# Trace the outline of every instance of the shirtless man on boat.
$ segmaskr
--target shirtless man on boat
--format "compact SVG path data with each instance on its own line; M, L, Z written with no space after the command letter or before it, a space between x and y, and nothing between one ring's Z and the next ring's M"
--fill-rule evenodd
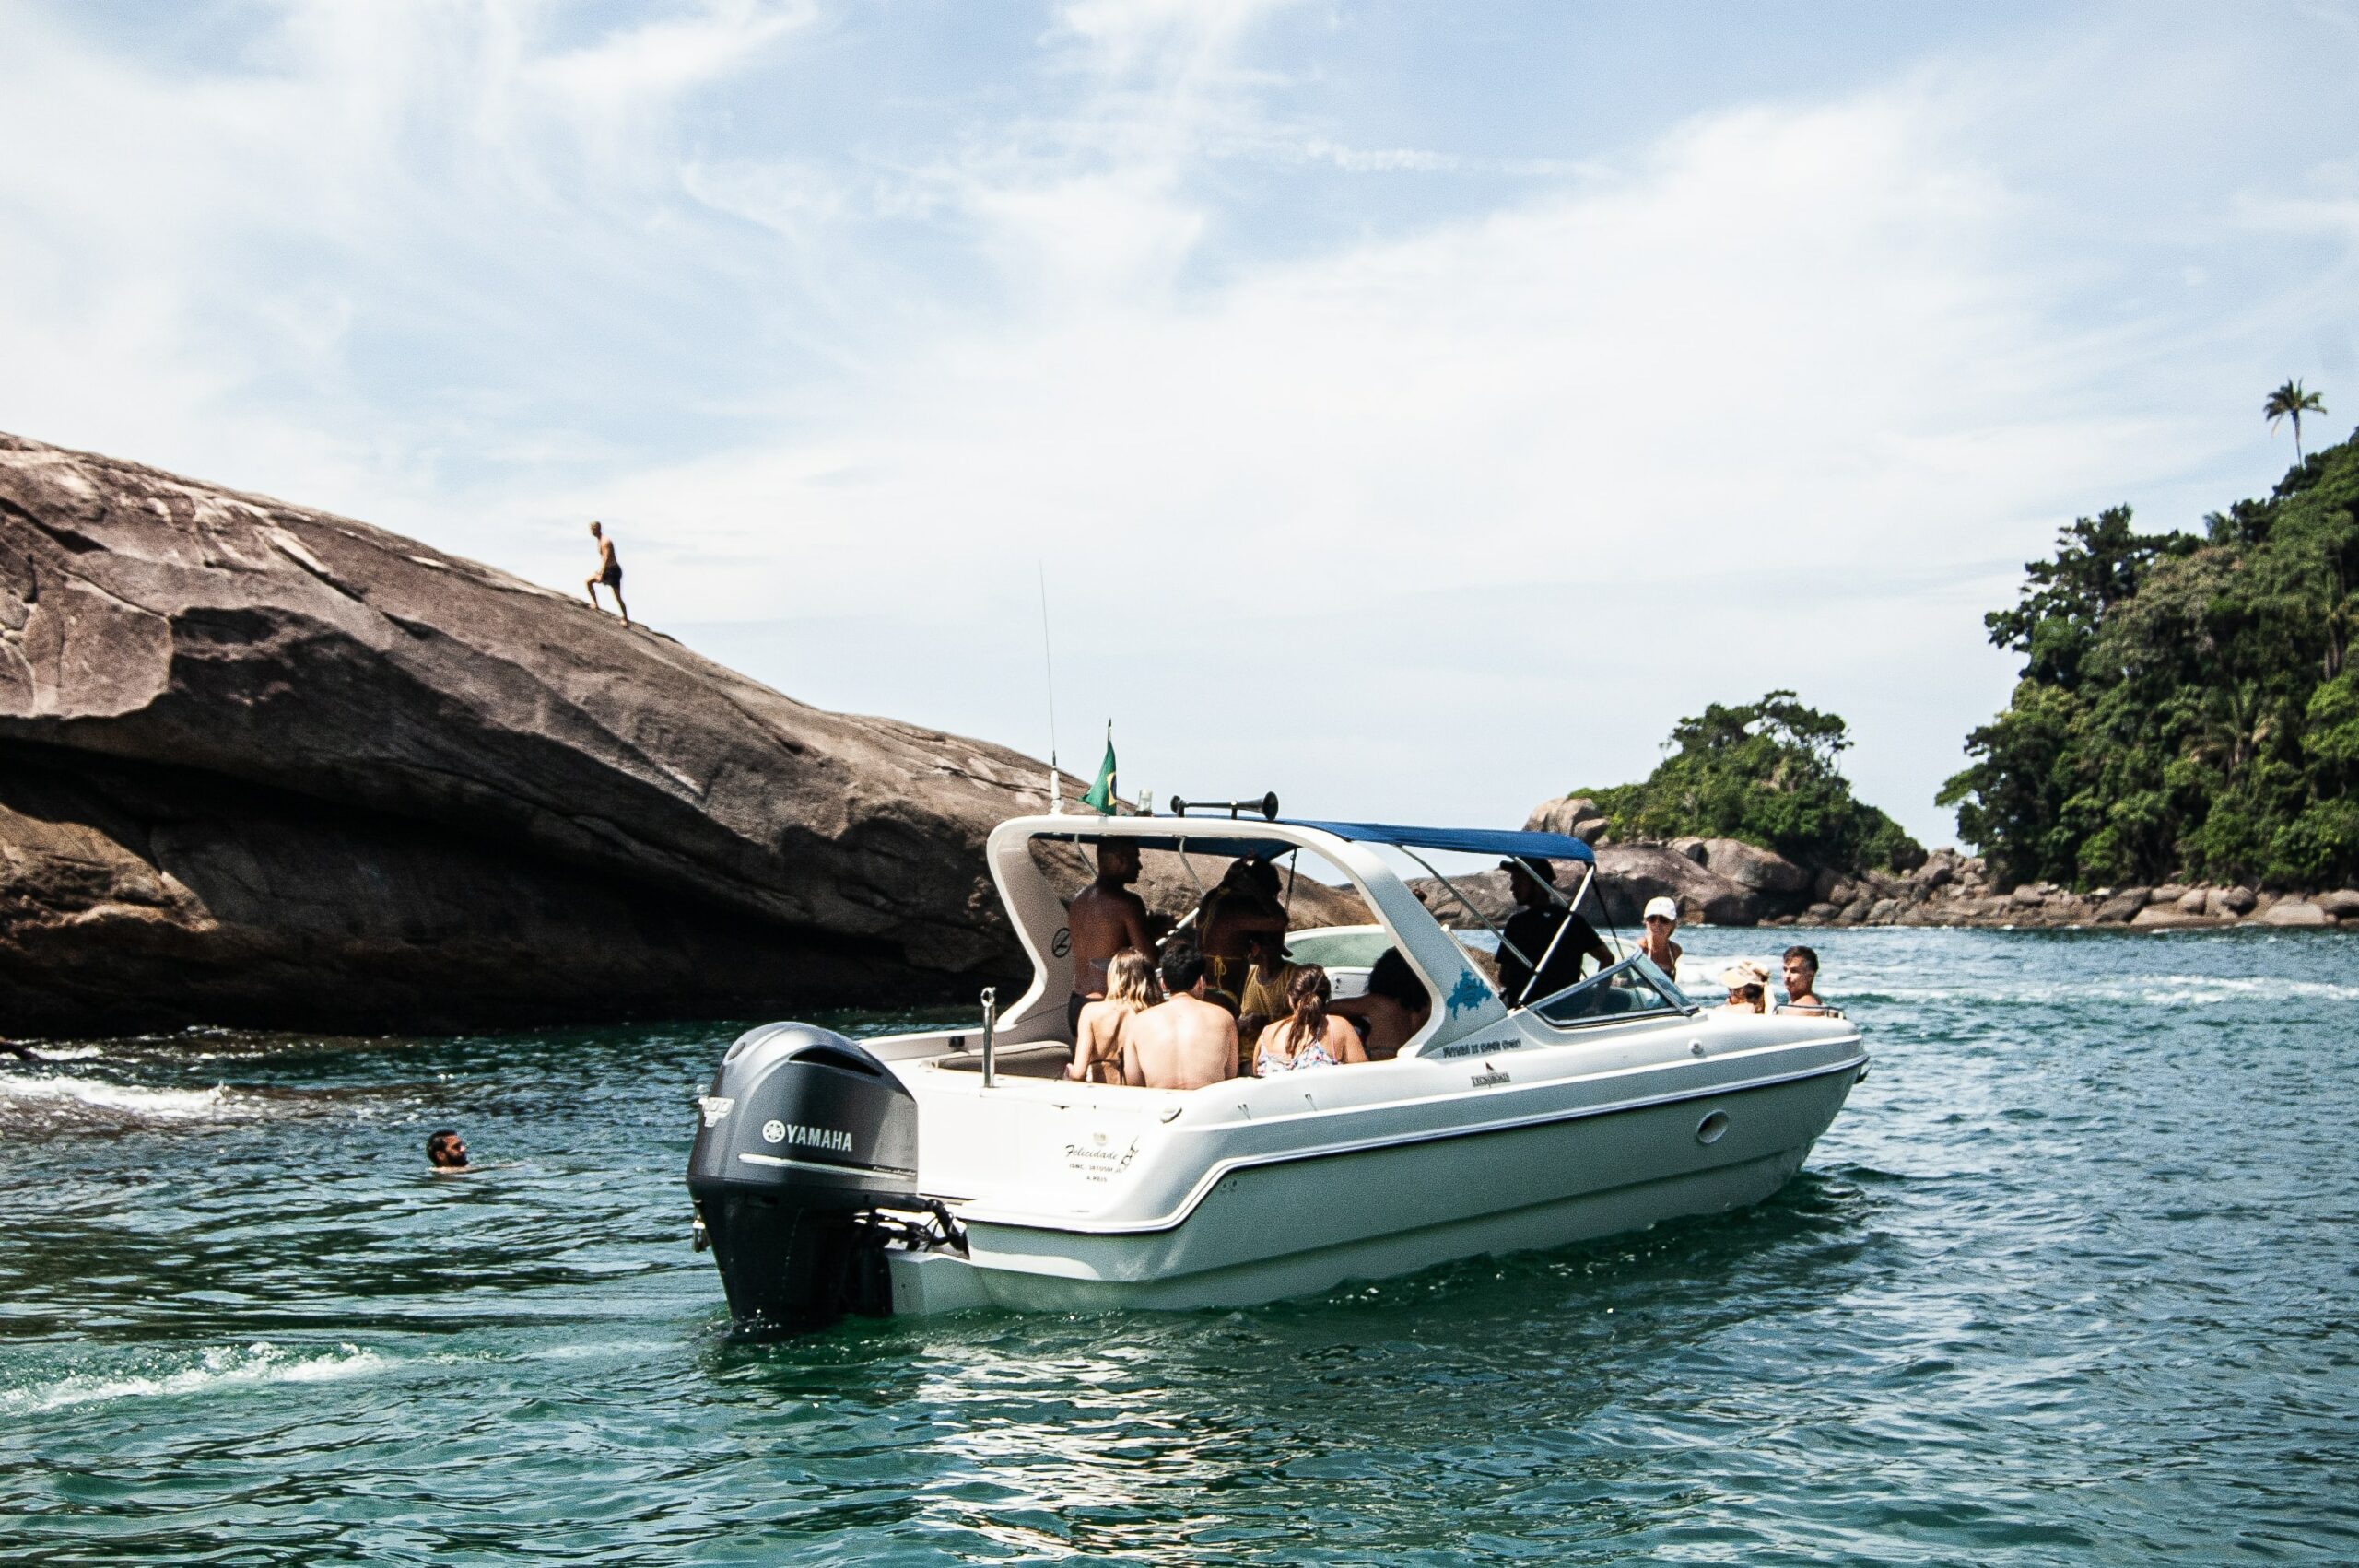
M1204 1000L1206 968L1203 957L1194 947L1176 942L1164 954L1159 966L1168 1000L1132 1016L1122 1033L1123 1082L1133 1086L1178 1090L1193 1089L1238 1076L1238 1036L1235 1019L1226 1009Z
M1137 844L1109 838L1097 845L1097 878L1071 900L1067 917L1074 972L1068 1012L1069 1031L1077 1031L1083 1007L1091 1002L1108 996L1108 967L1114 955L1130 947L1151 954L1156 946L1149 933L1146 906L1132 887L1141 876L1141 853Z

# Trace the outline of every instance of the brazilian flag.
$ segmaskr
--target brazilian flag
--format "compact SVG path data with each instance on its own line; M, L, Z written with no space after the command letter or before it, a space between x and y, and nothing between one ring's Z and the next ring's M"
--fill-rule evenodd
M1117 802L1117 763L1109 722L1108 726L1106 750L1094 785L1082 799L1082 803L1102 815L1114 815Z

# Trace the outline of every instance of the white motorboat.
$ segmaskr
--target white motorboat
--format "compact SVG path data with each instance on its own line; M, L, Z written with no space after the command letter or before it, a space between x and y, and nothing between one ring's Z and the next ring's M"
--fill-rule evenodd
M919 1315L988 1306L1062 1311L1250 1305L1479 1255L1548 1247L1762 1200L1792 1177L1869 1065L1857 1029L1837 1012L1800 1016L1699 1007L1636 952L1568 989L1511 1006L1474 950L1442 926L1385 859L1454 852L1594 866L1587 846L1564 835L1322 822L1050 815L1007 821L988 841L991 872L1035 973L1021 1000L980 1024L855 1042L804 1024L766 1024L733 1044L705 1095L688 1176L700 1240L713 1246L734 1317L744 1326L792 1328L857 1314ZM1234 1080L1184 1092L1070 1082L1066 1001L1074 977L1064 902L1033 850L1040 840L1086 846L1119 837L1182 860L1318 856L1358 893L1379 923L1289 936L1300 955L1330 963L1340 994L1356 989L1377 952L1397 946L1431 994L1430 1018L1393 1059Z

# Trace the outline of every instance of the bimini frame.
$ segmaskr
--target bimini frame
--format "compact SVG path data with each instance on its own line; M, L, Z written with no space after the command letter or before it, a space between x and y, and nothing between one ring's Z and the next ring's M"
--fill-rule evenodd
M1507 1024L1509 1009L1496 989L1371 846L1399 848L1433 871L1414 850L1452 850L1500 856L1544 870L1543 861L1565 859L1595 869L1590 847L1565 835L1332 822L1049 815L1011 819L994 829L985 849L994 883L1035 970L1031 986L997 1021L999 1040L1008 1047L1063 1038L1065 998L1072 992L1074 967L1064 902L1028 852L1035 839L1089 846L1113 839L1133 841L1139 848L1219 858L1276 857L1299 848L1313 851L1341 871L1434 995L1433 1018L1402 1055L1421 1056ZM1535 976L1554 951L1554 942L1532 969ZM1590 886L1586 876L1568 910Z

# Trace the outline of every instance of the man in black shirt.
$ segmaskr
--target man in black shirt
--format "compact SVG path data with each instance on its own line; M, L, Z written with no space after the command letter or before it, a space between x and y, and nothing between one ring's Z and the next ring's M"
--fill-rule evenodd
M1510 891L1519 907L1503 927L1504 941L1498 957L1502 993L1510 1007L1543 1000L1573 985L1582 977L1585 957L1595 957L1601 968L1614 962L1613 954L1586 918L1569 912L1563 898L1552 897L1523 861L1501 862L1510 873ZM1538 981L1530 984L1533 966L1544 961ZM1569 919L1570 926L1558 937L1559 929Z

